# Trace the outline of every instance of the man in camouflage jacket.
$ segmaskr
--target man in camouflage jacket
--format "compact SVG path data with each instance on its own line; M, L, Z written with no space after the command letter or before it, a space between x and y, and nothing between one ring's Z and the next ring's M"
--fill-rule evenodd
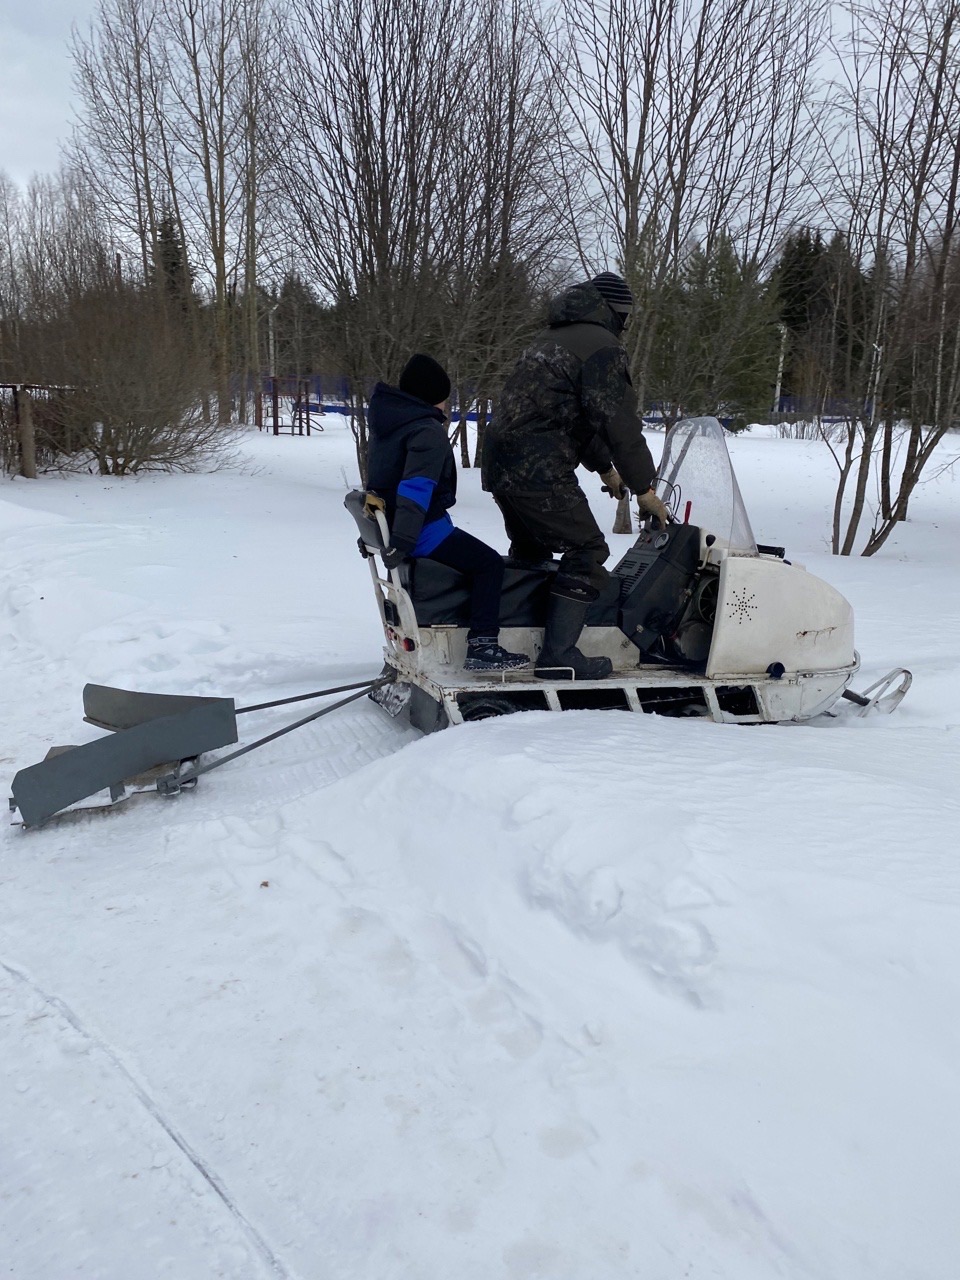
M641 421L620 336L634 302L624 279L606 271L587 283L576 285L552 300L547 326L523 352L505 384L494 421L487 427L483 447L483 488L492 493L503 516L515 561L541 561L558 550L562 555L549 607L544 645L536 670L546 676L597 679L610 673L610 662L604 658L585 658L575 646L589 603L596 599L608 579L604 564L610 552L574 473L580 464L600 474L614 497L629 489L637 495L641 511L666 523L667 512L652 489L656 469L642 433Z

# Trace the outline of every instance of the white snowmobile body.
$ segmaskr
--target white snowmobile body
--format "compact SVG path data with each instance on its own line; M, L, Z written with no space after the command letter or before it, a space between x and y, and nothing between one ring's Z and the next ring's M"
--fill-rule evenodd
M667 435L657 488L678 521L659 531L646 528L612 572L609 592L592 606L578 647L586 654L608 656L613 673L600 681L536 679L532 670L501 673L464 672L470 587L462 576L437 562L417 558L388 573L378 557L389 542L389 531L380 501L356 490L345 501L359 527L384 630L386 668L396 673L396 683L373 696L394 715L402 711L423 731L515 710L605 708L705 716L719 722L766 723L806 720L827 710L840 698L858 667L851 605L836 589L785 559L781 548L756 547L719 423L715 418L684 419ZM548 594L555 567L514 568L508 560L501 609L501 643L511 651L540 654Z

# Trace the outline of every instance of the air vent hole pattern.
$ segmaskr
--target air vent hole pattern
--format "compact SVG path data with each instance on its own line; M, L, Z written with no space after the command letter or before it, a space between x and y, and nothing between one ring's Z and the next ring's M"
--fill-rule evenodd
M736 620L739 626L746 622L752 622L754 614L759 607L755 602L756 598L755 593L748 593L745 588L736 588L728 602L729 617Z

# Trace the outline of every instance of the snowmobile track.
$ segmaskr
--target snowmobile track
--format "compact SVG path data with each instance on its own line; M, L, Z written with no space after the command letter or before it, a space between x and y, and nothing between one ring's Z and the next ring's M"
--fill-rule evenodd
M0 967L12 978L28 989L57 1014L93 1049L106 1059L127 1084L137 1101L180 1151L215 1194L238 1225L261 1260L282 1280L298 1280L298 1276L286 1266L243 1212L220 1177L194 1149L183 1135L164 1114L158 1104L123 1061L116 1049L88 1029L73 1010L61 998L46 991L23 969L0 957Z

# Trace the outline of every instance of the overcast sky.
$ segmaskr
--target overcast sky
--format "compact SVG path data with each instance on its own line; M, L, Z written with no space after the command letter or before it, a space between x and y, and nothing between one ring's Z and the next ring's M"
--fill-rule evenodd
M58 142L67 135L71 116L71 66L67 50L73 22L86 30L97 0L0 0L0 168L19 183L25 183L34 172L48 173L58 168Z

